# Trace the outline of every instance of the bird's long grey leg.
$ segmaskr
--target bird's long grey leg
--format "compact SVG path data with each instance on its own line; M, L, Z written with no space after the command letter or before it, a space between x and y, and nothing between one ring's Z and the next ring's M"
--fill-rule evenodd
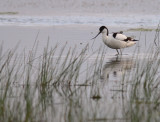
M120 53L122 56L122 52L120 48Z
M117 48L116 50L118 54L116 55L119 55L119 52Z

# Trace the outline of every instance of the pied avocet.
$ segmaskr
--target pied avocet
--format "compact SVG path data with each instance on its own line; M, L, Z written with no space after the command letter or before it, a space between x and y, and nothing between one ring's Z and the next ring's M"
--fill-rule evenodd
M111 34L109 34L108 28L104 26L101 26L99 29L99 33L93 38L91 39L95 39L101 32L102 34L102 39L104 43L104 44L113 49L117 49L116 50L119 56L119 52L118 49L125 48L132 46L137 43L135 42L139 40L136 40L130 37L128 37L122 34L123 33L122 31L118 32L115 32ZM122 53L120 49L121 55Z

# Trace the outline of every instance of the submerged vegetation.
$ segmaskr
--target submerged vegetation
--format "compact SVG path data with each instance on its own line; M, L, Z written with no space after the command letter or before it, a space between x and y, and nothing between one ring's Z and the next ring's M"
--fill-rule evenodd
M0 12L0 15L13 15L18 14L18 12Z
M147 28L131 28L126 31L153 31L155 29Z
M66 45L60 49L56 44L54 48L49 49L47 44L42 55L37 57L36 52L37 47L33 48L28 54L23 53L21 54L16 54L16 50L14 49L3 52L2 45L0 49L0 121L6 122L11 121L22 122L40 122L44 121L75 122L98 121L123 121L132 122L160 121L160 87L159 83L160 73L160 56L158 32L155 34L157 36L153 42L155 48L150 48L147 54L142 57L137 51L129 60L123 62L123 57L118 57L108 65L105 61L106 52L102 47L96 52L93 52L93 56L96 53L96 57L92 58L92 55L86 55L89 47L88 43L79 53L75 48L66 49ZM118 77L118 81L113 81L114 78L110 80L110 74L113 70L113 76Z

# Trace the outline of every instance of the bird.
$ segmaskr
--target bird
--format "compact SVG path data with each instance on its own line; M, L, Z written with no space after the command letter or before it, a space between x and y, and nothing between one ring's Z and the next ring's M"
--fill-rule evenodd
M109 34L109 31L107 27L105 26L101 26L99 29L99 33L94 37L91 39L96 39L97 36L102 33L102 39L105 45L109 47L109 48L116 49L117 53L118 56L121 52L121 56L122 54L121 49L124 48L130 47L136 44L136 41L139 41L131 37L127 37L127 36L123 34L123 31L118 32L114 32L111 34ZM120 53L119 53L118 49L120 49Z

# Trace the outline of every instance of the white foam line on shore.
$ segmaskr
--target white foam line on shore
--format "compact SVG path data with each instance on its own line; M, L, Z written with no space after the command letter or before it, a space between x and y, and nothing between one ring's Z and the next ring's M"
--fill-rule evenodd
M127 17L121 16L117 17L113 16L100 16L96 17L92 16L17 16L19 15L13 16L8 15L2 16L1 14L0 19L0 25L10 25L29 26L42 26L61 25L73 25L71 24L78 25L97 25L95 26L103 25L116 26L120 27L121 26L129 27L144 26L157 26L160 20L157 18L160 18L160 16L137 16L139 17L131 16L125 16Z

